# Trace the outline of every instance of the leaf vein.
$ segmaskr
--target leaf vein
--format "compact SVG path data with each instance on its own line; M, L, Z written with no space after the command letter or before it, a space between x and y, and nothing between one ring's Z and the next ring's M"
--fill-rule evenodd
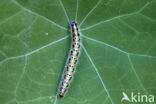
M95 6L89 11L80 24L79 27L82 25L87 18L94 10L95 9L96 9L102 0L99 0Z
M84 46L82 46L82 47L86 54L88 58L92 64L92 65L94 68L103 86L103 87L107 94L110 99L111 103L114 104L114 103L107 89L105 84L104 83L104 82L101 77L99 73L97 68L91 58Z
M143 57L156 58L156 56L153 56L145 54L139 54L133 53L129 53L118 48L112 45L110 45L101 41L97 40L94 39L84 35L80 35L83 37L89 40L93 41L97 43L102 44L106 46L114 49L120 52L124 53L128 55L131 55Z
M128 16L135 15L137 13L134 12L132 13L121 15L120 15L107 19L103 21L101 21L97 23L87 27L86 28L82 28L81 31L87 30L94 27L102 24L105 23L109 22L116 19Z
M69 35L67 36L66 36L62 38L52 42L41 47L37 49L27 53L26 54L17 56L9 57L0 62L0 66L1 65L5 62L9 60L14 59L20 58L26 56L28 56L37 52L45 48L53 45L66 39L70 36Z
M62 7L65 14L68 21L69 23L70 21L66 11L64 6L61 0L59 0L61 7Z
M31 10L24 7L15 0L11 0L12 2L21 8L27 11L32 14L36 15L40 17L54 25L64 30L66 30L68 29L58 24L44 16L41 15L33 11L31 11Z
M17 90L19 86L24 74L26 70L27 64L27 56L25 56L25 62L22 73L21 74L18 80L17 84L15 88L15 96L17 99Z
M17 12L11 16L6 18L6 19L0 22L0 25L4 23L13 18L22 12L22 10L21 10Z
M78 9L79 5L77 4L79 4L78 0L77 1L76 8L75 21L77 21Z
M145 92L146 91L148 93L144 86L143 85L137 73L136 72L136 71L133 64L131 59L129 55L128 54L128 59L131 66L131 68L133 71L139 83Z
M156 22L156 20L151 18L150 17L140 13L139 15L140 15L148 20L152 22Z
M103 20L99 22L85 28L81 29L82 31L87 30L96 26L104 23L109 22L115 19L124 17L133 15L138 14L146 8L151 2L147 2L143 7L138 10L138 11L127 14L119 15L105 20Z

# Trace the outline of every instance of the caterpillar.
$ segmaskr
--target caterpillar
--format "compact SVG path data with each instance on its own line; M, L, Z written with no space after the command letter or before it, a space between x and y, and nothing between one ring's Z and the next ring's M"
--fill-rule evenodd
M67 61L67 66L66 64L64 72L61 83L60 84L58 95L60 98L64 97L68 89L72 79L73 79L73 77L76 67L80 53L80 49L81 45L80 40L80 35L78 27L76 22L71 22L70 26L72 41L72 43L69 55Z

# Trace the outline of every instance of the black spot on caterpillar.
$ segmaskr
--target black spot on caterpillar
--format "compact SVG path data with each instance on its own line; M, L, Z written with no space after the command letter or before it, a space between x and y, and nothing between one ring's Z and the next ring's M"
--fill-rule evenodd
M72 41L71 50L70 48L70 53L67 60L67 65L66 65L64 74L62 78L62 80L60 84L58 95L60 98L64 97L68 89L74 74L78 60L80 53L80 45L81 47L80 39L80 35L78 27L76 22L72 22L70 25L71 33Z

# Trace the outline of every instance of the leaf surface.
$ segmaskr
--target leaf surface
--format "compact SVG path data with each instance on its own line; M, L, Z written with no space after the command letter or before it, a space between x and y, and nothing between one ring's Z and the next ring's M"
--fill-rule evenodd
M123 92L129 96L132 92L156 96L156 91L155 87L156 83L156 17L155 9L156 10L156 0L1 0L0 5L0 75L0 104L120 104L121 102ZM71 44L69 28L69 23L72 21L77 21L80 29L82 43L81 54L74 79L65 98L61 99L57 98L56 94L58 89L58 87L63 71ZM126 104L130 104L129 103L125 101Z

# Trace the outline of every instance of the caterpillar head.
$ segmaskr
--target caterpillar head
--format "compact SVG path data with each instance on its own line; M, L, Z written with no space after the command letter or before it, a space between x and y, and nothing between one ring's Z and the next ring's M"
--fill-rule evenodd
M71 26L76 25L77 27L77 24L74 20L72 23L71 21Z

